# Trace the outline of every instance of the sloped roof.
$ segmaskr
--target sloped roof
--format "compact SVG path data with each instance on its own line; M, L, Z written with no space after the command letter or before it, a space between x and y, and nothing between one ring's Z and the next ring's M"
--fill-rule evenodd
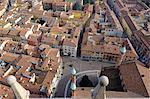
M137 62L135 63L129 63L121 65L119 69L123 79L123 83L125 84L126 89L135 93L139 94L143 96L150 96L150 82L149 84L150 80L149 78L150 74L150 70L147 68L143 66Z

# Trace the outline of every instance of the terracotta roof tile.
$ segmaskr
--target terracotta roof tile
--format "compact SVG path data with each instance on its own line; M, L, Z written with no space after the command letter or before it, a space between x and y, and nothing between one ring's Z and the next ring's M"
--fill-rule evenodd
M119 69L123 79L123 83L125 84L126 89L135 93L139 94L143 96L150 96L150 84L149 86L150 82L149 84L150 80L149 78L150 72L150 70L139 64L135 63L129 63L121 65Z

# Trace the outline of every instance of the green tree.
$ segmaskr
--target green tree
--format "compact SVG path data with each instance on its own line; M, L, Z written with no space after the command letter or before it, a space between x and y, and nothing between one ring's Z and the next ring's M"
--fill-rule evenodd
M84 0L83 3L86 4L91 4L92 2L92 0Z
M76 3L74 9L77 10L82 10L82 5L78 3Z

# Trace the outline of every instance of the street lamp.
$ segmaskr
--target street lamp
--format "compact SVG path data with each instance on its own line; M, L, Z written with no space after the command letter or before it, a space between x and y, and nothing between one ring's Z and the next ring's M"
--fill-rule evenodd
M92 99L106 99L106 87L109 83L109 80L107 76L101 76L99 79L97 86L92 90Z
M125 54L127 51L125 46L121 46L123 47L120 47L121 58L118 64L118 66L121 65L124 59Z
M17 99L29 99L30 93L30 92L21 86L17 81L15 76L11 75L9 77L8 75L7 82L11 87Z
M71 67L70 72L72 75L76 75L76 73L77 73L75 68L73 67Z
M71 94L73 98L75 96L76 84L76 73L77 73L74 67L72 65L71 68L70 72L72 76L71 77L71 84L70 89L71 87Z
M99 78L99 82L101 86L107 86L109 84L109 80L107 76L102 76Z
M76 89L76 85L73 81L71 84L71 87L70 87L72 91L75 91Z

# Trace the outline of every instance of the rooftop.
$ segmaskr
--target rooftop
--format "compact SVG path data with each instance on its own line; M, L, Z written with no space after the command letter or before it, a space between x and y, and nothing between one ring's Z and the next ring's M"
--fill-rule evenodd
M135 98L141 98L143 97L139 95L130 91L126 92L111 91L106 91L106 96L108 99L111 98L132 98L130 97ZM91 97L91 89L92 91L93 87L77 87L75 94L76 94L75 99L82 98L87 98Z
M119 69L120 69L121 77L122 75L123 83L125 84L125 88L128 90L141 95L144 96L150 96L150 91L149 93L150 89L148 81L149 83L149 80L150 70L140 64L136 62L137 63L133 63L121 65Z

